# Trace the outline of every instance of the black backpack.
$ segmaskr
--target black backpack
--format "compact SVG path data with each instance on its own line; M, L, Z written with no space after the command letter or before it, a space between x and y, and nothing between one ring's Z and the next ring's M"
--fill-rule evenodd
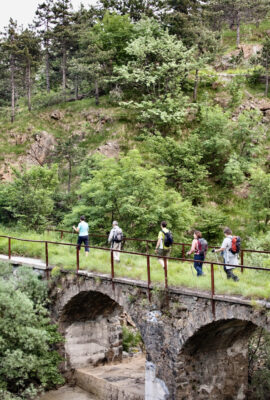
M208 249L208 245L207 241L203 238L199 238L198 241L198 250L200 255L205 255Z
M162 230L162 231L164 235L164 246L167 247L171 247L173 243L173 236L171 232L171 231L166 232Z

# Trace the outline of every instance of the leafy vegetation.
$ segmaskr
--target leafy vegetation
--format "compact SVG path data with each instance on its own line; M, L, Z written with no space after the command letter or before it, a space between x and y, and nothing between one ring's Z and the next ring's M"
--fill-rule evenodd
M0 307L1 313L0 332L1 342L0 349L1 357L0 380L0 393L2 398L33 399L42 390L64 382L58 370L58 364L62 360L55 349L55 345L63 340L58 333L56 326L51 324L46 306L47 298L47 292L46 285L43 281L39 280L37 275L28 268L20 268L13 276L11 270L7 268L6 264L1 263L0 294Z

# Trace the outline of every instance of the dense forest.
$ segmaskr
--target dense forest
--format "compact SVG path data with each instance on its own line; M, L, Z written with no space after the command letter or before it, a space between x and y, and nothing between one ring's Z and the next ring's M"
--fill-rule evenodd
M12 19L0 36L0 178L0 231L42 235L48 227L61 227L69 229L79 221L80 215L85 215L92 233L105 233L116 218L127 236L142 238L156 238L161 220L167 220L176 240L190 241L193 229L199 229L210 244L219 244L223 236L222 230L226 225L242 238L243 247L268 249L270 237L270 120L269 79L270 57L270 0L102 0L96 5L74 11L70 0L47 0L39 4L32 24L25 28ZM20 280L5 277L0 279L1 293L14 297L14 304L26 308L25 321L12 320L12 304L7 304L5 319L18 326L34 321L35 329L28 338L33 357L32 372L26 371L24 348L20 349L21 366L15 352L6 359L6 366L0 368L0 394L5 393L7 399L32 398L40 388L63 382L56 369L60 360L54 351L47 357L46 352L61 340L54 327L49 325L45 297L32 302L33 290L45 290L37 280L25 273ZM257 399L269 398L269 337L258 331L250 345L250 379L254 384L253 396ZM247 261L269 267L269 259L255 255ZM42 249L29 245L25 255L40 257ZM36 336L44 334L41 348L35 348ZM37 353L44 364L44 370L37 372ZM258 287L263 298L267 289L260 281ZM31 281L31 290L24 287L14 291L20 285L24 286L27 279ZM69 255L57 254L55 265ZM0 351L7 356L6 344L1 342ZM258 358L263 367L259 374L255 365ZM14 361L19 374L13 376L14 368L9 368ZM247 282L243 290L240 294L249 295ZM17 244L16 253L23 254L24 250ZM11 377L5 382L7 370Z

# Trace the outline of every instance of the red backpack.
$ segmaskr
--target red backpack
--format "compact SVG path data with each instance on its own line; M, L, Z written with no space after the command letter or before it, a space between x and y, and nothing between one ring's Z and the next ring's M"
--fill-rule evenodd
M240 252L241 242L241 238L238 236L233 236L232 239L230 251L234 254L236 254Z

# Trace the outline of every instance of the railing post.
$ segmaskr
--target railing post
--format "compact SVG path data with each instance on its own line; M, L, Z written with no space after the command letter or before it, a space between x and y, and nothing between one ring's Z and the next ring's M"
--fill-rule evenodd
M60 236L62 240L63 238L63 230L61 230L61 236Z
M49 271L48 266L49 268L48 255L48 243L49 242L45 241L45 252L46 268L46 278L49 279Z
M182 244L182 258L185 259L185 244Z
M167 258L164 258L164 268L165 284L165 288L167 291L168 287L168 282L167 267Z
M151 292L150 288L151 282L150 267L150 257L151 256L147 255L147 269L148 285L148 298L150 303L151 301Z
M241 273L243 273L244 258L244 250L241 250Z
M114 291L114 251L115 250L111 249L111 273L112 287Z
M9 236L8 241L8 257L10 261L11 258L11 239Z
M146 253L148 254L149 253L149 249L148 240L146 240Z
M211 299L212 305L212 312L215 319L215 299L214 301L215 290L214 273L214 265L215 264L211 263L211 289L212 301Z
M76 273L78 274L80 266L80 261L79 257L80 251L78 245L76 248L76 265L77 265L76 269Z

